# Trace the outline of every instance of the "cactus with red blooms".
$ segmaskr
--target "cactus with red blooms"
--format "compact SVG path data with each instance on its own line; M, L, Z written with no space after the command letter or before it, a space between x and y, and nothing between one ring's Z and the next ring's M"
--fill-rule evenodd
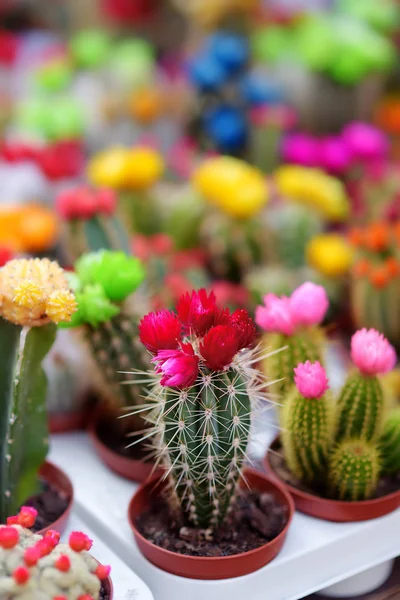
M150 391L147 403L137 410L152 410L148 418L151 425L145 437L151 437L159 463L165 466L171 492L171 503L180 505L182 518L194 525L204 528L213 528L222 522L236 495L250 433L253 408L266 399L264 378L255 367L261 349L255 345L256 331L253 321L245 310L231 311L217 307L215 295L202 290L187 293L177 302L176 312L168 311L147 314L142 320L139 327L141 341L153 357L154 373L149 373Z
M56 200L56 209L64 224L63 233L63 239L67 258L71 264L84 253L97 251L102 249L117 250L130 254L130 245L128 233L116 214L117 200L114 190L108 189L93 189L86 185L60 192Z
M324 337L322 330L318 327L325 317L329 304L326 292L323 287L310 282L306 282L297 288L290 297L283 296L279 297L273 294L267 294L264 298L264 305L256 308L255 322L266 332L264 340L266 345L273 352L283 348L282 352L275 352L266 365L266 371L268 375L274 382L274 390L279 396L279 402L283 401L294 382L294 370L297 365L308 360L312 362L318 361L322 363L322 342Z
M89 553L93 541L83 532L71 532L68 543L59 543L60 534L52 530L48 531L44 536L32 533L29 528L33 526L37 515L36 509L24 506L18 515L7 520L7 525L0 525L0 597L9 600L48 600L52 599L77 600L84 598L88 600L99 600L102 583L110 575L110 567L98 563Z
M377 376L390 371L395 366L396 356L394 349L384 337L376 331L363 329L353 335L351 345L351 357L359 372L350 375L342 390L339 400L335 402L326 392L328 384L325 372L319 363L300 363L295 370L295 388L286 400L282 416L282 445L287 466L296 478L306 483L319 492L339 500L358 501L371 497L375 492L382 474L393 474L400 470L399 450L400 432L400 415L394 411L383 423L382 393Z

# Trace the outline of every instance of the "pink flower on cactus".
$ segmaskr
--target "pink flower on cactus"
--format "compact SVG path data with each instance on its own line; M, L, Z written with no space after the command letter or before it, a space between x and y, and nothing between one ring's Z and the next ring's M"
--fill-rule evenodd
M200 344L200 352L204 360L207 367L212 370L220 371L231 364L234 356L239 351L237 330L233 327L228 325L220 325L211 328L205 336Z
M306 398L321 398L327 390L329 386L325 370L319 362L311 363L309 360L304 363L300 363L294 370L295 375L294 377L295 385L302 396Z
M97 204L97 199L94 191L86 187L77 187L79 188L70 189L60 193L56 199L56 210L60 216L67 220L80 219L86 220L92 218L96 213L98 209Z
M182 343L180 349L172 350L160 350L152 360L153 363L156 363L156 372L163 375L160 382L162 386L176 388L184 388L192 386L196 381L198 374L198 368L199 358L195 353L191 343Z
M372 376L389 372L394 368L396 361L396 354L393 347L383 335L374 329L368 329L363 328L355 333L352 337L351 342L351 357L353 362L363 374Z
M112 215L115 213L117 202L117 198L114 190L105 188L97 190L97 207L98 211L104 214L108 215Z
M334 137L328 137L320 141L319 146L319 166L325 169L332 174L339 175L345 173L352 161L352 155L345 143L340 138Z
M318 149L318 142L311 136L304 134L297 133L286 137L283 143L282 155L285 162L310 167L318 165L318 158L319 154Z
M348 149L355 159L368 161L382 157L386 155L388 151L388 142L386 136L377 128L367 123L359 122L354 122L345 127L342 133L342 138Z
M259 306L256 308L255 319L256 323L264 330L270 332L281 333L289 336L293 334L295 329L295 323L292 316L290 303L290 299L284 296L279 298L275 294L269 293L264 298L265 306Z
M140 339L143 344L151 353L156 354L158 351L166 349L174 349L178 348L181 338L181 332L182 326L178 318L173 312L166 310L162 310L158 312L153 312L143 317L139 324L139 333Z
M329 301L324 287L315 284L311 282L305 282L292 293L289 303L293 321L297 325L311 326L320 324L324 318L329 306Z

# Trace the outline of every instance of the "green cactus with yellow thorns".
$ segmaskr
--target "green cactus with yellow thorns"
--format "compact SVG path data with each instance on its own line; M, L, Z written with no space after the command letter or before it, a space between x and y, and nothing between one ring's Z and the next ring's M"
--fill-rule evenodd
M370 497L376 489L381 471L381 457L376 445L361 439L349 439L339 443L331 455L329 469L329 489L330 493L335 499L347 501L357 501L364 500Z
M395 473L400 470L400 407L395 409L390 413L383 426L383 430L379 441L379 445L381 452L383 464L382 465L384 473Z

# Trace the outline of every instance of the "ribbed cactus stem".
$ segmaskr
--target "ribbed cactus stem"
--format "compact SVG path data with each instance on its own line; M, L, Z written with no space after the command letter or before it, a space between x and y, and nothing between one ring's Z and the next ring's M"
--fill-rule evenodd
M161 450L172 477L180 504L188 520L198 526L206 528L215 526L222 521L234 497L250 433L250 401L245 378L238 372L230 370L224 372L205 374L199 378L195 386L183 391L169 389L165 389L160 392L164 397L160 417L164 424L161 443Z
M384 397L381 385L377 377L365 375L357 371L349 375L347 380L343 387L338 401L337 410L337 441L352 438L361 438L367 441L375 440L381 432L384 409Z
M129 239L128 234L118 217L101 214L100 213L87 220L77 219L65 222L65 232L66 246L69 257L72 263L83 254L88 252L92 252L104 249L117 251L119 250L124 251L127 255L131 254Z
M329 487L330 493L335 499L349 501L357 501L367 499L371 496L377 486L381 467L381 459L376 445L370 443L360 439L345 440L339 444L333 453L331 457L328 475Z
M23 328L0 318L0 339L3 350L3 359L0 365L1 392L0 409L0 522L5 522L7 517L17 512L18 508L37 490L39 469L46 457L48 445L47 419L45 402L46 390L46 378L42 368L42 361L49 350L55 338L56 327L53 323L41 327Z
M282 413L282 440L287 464L292 472L298 479L308 482L317 482L324 478L328 461L328 456L334 433L330 406L331 400L328 392L320 398L304 398L295 387L287 398Z
M148 236L161 232L161 217L159 208L154 197L150 192L143 191L126 191L120 194L120 204L123 216L130 225L130 229L136 233L140 233Z
M382 434L379 441L379 445L381 452L383 464L382 465L383 471L387 473L395 473L400 470L400 408L397 408L390 414L384 424Z

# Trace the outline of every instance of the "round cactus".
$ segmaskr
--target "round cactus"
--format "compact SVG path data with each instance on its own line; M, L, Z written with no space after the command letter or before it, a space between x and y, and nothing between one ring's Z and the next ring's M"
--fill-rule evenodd
M352 439L341 442L334 451L331 456L328 474L328 488L332 497L339 500L356 501L368 499L373 493L377 486L379 476L381 467L381 460L380 455L376 446L370 443L360 439Z
M389 416L384 424L382 434L379 443L382 456L383 466L383 471L389 473L395 473L400 470L400 408L396 408Z

